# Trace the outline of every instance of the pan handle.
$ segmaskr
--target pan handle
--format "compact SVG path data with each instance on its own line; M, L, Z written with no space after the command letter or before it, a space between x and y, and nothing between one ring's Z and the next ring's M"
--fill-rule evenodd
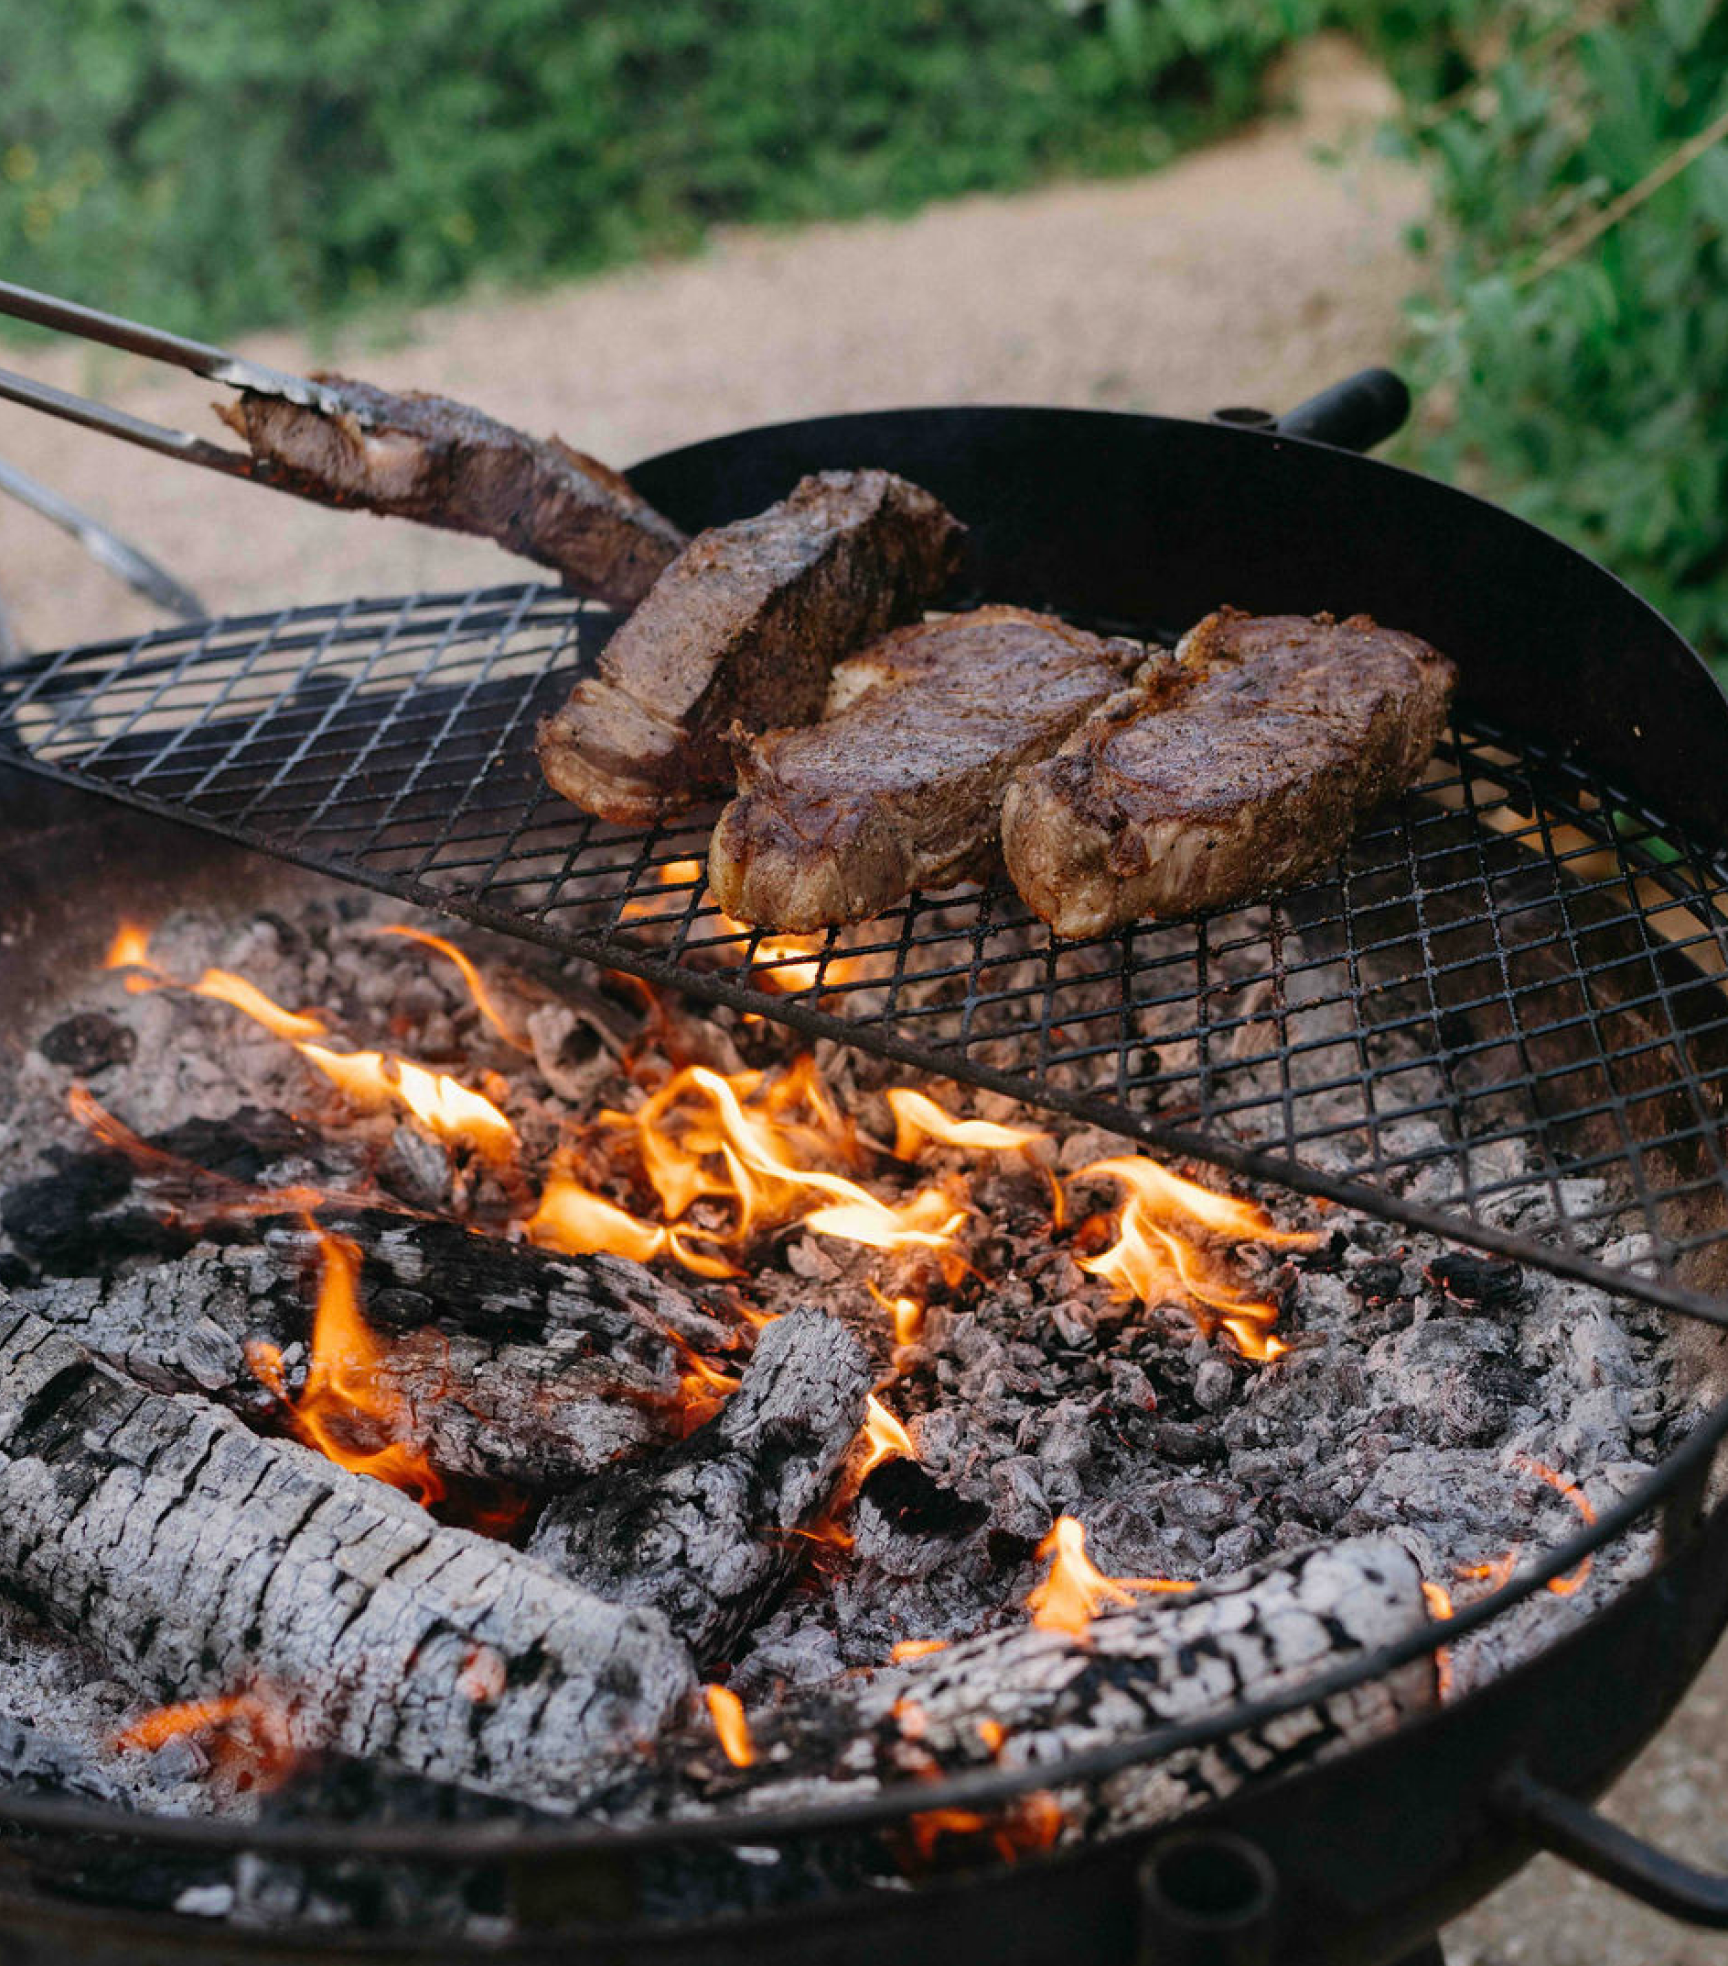
M1708 1929L1728 1929L1728 1877L1702 1871L1668 1856L1596 1813L1591 1807L1538 1780L1522 1766L1507 1776L1495 1795L1500 1809L1545 1849L1671 1917Z
M1409 389L1397 374L1386 368L1369 368L1341 380L1278 417L1275 431L1282 436L1292 436L1358 452L1370 450L1396 433L1406 421L1412 405Z

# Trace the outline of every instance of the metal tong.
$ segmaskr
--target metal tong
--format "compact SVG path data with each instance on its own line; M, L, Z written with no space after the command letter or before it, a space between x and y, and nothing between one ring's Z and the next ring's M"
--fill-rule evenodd
M237 357L228 351L0 280L0 314L65 332L81 339L175 365L224 386L279 398L332 415L355 413L338 389ZM233 476L265 484L277 482L279 474L270 463L167 426L159 425L0 367L0 397L155 451Z

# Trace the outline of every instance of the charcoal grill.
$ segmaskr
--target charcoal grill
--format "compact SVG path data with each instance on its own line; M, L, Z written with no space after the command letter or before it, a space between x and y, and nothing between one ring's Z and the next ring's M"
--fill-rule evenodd
M647 497L689 528L759 510L804 471L871 462L913 477L975 525L955 605L984 597L1057 610L1090 626L1159 639L1223 600L1262 611L1364 610L1428 637L1460 663L1460 703L1431 782L1365 831L1339 866L1267 908L1038 949L1038 978L1007 974L1033 931L1010 888L913 898L865 931L792 952L723 920L677 864L702 855L700 824L627 831L584 819L543 790L530 752L534 726L596 654L614 619L540 585L283 610L34 657L0 669L0 746L27 771L146 813L691 993L1093 1120L1151 1145L1349 1204L1721 1326L1728 1177L1722 1133L1728 704L1674 631L1599 567L1482 502L1314 439L1371 442L1397 415L1385 378L1346 387L1298 422L1235 414L1212 425L1094 413L979 409L841 417L740 434L653 460L632 475ZM729 1847L725 1824L607 1834L387 1826L241 1831L214 1821L127 1825L55 1802L0 1802L28 1854L98 1835L170 1864L243 1844L289 1856L496 1865L525 1927L500 1957L740 1959L973 1958L1391 1960L1546 1842L1688 1917L1728 1924L1728 1888L1625 1845L1570 1797L1595 1793L1660 1722L1728 1619L1728 1510L1705 1491L1727 1403L1629 1500L1449 1626L1449 1637L1490 1619L1654 1513L1665 1530L1662 1565L1555 1649L1384 1743L1191 1818L1201 1849L1140 1837L896 1894L686 1924L651 1914L645 1883L666 1851ZM809 1851L912 1808L988 1806L1014 1790L1236 1733L1432 1646L1431 1632L1280 1696L1052 1769L980 1775L784 1821L751 1821L750 1844ZM1 1903L12 1925L97 1958L188 1957L340 1957L348 1941L215 1938L180 1919L108 1919L35 1888L16 1866ZM1540 1151L1546 1207L1508 1227L1487 1147L1516 1136ZM1154 1001L1176 1015L1181 1063L1148 1057L1128 1018ZM450 1959L461 1948L382 1931L352 1945L356 1956ZM1348 1141L1314 1119L1314 1091L1357 1095ZM1409 1150L1407 1119L1438 1121L1444 1144ZM1405 1096L1418 1063L1444 1093Z

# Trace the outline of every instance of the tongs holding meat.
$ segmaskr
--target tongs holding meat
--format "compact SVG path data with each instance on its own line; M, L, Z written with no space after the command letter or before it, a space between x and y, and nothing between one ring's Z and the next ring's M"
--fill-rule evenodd
M144 325L0 281L0 313L172 364L241 392L237 403L217 405L218 414L248 445L241 453L0 368L0 396L169 455L335 507L363 509L493 538L508 549L556 569L570 588L620 609L632 608L686 542L678 528L639 497L621 474L555 439L540 441L450 399L414 392L398 394L333 375L295 376Z

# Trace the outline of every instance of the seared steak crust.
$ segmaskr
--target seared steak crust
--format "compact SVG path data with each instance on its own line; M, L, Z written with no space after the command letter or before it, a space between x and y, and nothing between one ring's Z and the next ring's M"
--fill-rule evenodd
M1142 685L1103 705L1053 756L1018 772L1003 804L1003 847L1009 873L1026 902L1062 936L1097 934L1148 915L1181 916L1279 890L1335 856L1365 813L1417 781L1444 727L1456 674L1453 663L1413 635L1380 628L1369 617L1255 617L1224 607L1185 636L1174 662L1143 674Z
M1139 648L1103 642L1056 619L1004 605L898 629L838 666L830 686L828 718L802 728L772 730L738 747L739 796L722 813L710 846L709 882L724 911L747 922L793 931L869 919L919 885L942 886L983 870L994 860L1002 792L1014 767L1048 752L1121 683Z
M277 466L289 489L322 503L357 507L493 538L509 550L557 569L571 588L621 609L633 608L686 542L682 532L642 499L619 473L557 440L537 441L461 403L422 393L397 394L331 374L316 379L339 391L352 412L337 417L271 397L249 394L217 410L259 458Z
M736 721L747 731L809 722L821 713L833 661L893 625L916 618L953 570L963 528L931 494L883 470L808 476L782 501L758 516L702 533L681 553L601 654L598 676L579 681L566 707L541 725L538 755L552 788L584 809L620 823L641 824L733 786L726 734Z

